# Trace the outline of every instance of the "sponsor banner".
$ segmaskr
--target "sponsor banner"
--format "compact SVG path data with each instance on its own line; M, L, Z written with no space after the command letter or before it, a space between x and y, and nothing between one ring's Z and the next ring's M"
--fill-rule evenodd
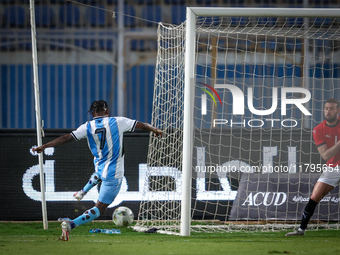
M300 220L303 211L311 195L314 185L321 174L309 173L283 174L270 173L272 174L248 173L243 173L239 186L236 198L233 204L229 219L232 220ZM311 220L337 220L340 218L339 205L339 186L338 186L325 196L316 209L314 214Z
M220 151L210 151L211 156L206 157L206 148L197 145L194 150L194 165L193 178L192 206L196 209L193 218L202 218L203 211L205 218L212 218L221 216L222 220L229 214L231 206L236 197L237 207L233 207L231 217L235 219L249 216L247 209L260 208L260 215L264 214L271 218L276 215L270 206L278 207L279 216L286 215L282 208L287 204L290 218L295 217L300 217L300 213L309 197L313 187L310 183L315 183L319 174L311 175L301 174L307 170L317 172L324 166L317 164L320 157L311 157L316 162L306 165L302 165L298 162L309 162L310 154L300 153L300 139L298 143L283 142L279 148L288 148L284 150L278 150L279 142L273 141L269 144L256 142L252 145L253 150L247 150L247 145L243 145L242 158L249 158L249 161L235 160L241 158L237 150L224 150L232 154L219 155ZM0 220L42 220L39 176L38 157L29 150L36 144L36 135L35 130L0 130L0 137L1 148L0 152L1 158L0 201L2 205L0 212ZM78 202L73 198L73 194L84 186L93 172L93 157L88 148L86 140L83 140L54 148L48 148L43 152L48 216L48 220L55 220L60 217L75 218L96 203L98 196L98 188L92 189L82 201ZM119 205L127 206L133 210L134 214L138 215L140 203L142 199L150 201L164 201L170 197L174 200L182 200L181 189L182 175L179 169L171 167L146 167L149 138L149 133L135 132L124 134L125 168L125 177L120 191L115 201L109 207L106 213L98 219L105 220L110 220L114 208ZM176 183L172 190L151 192L152 188L149 176L170 176ZM45 143L72 130L46 130ZM288 199L288 194L279 193L289 190L292 195L295 189L304 191ZM225 144L230 144L231 136L225 136L221 142ZM284 169L278 168L278 158L285 162ZM262 167L254 166L250 162L255 162L260 159ZM233 140L232 146L236 148L239 144L237 140ZM306 133L302 139L308 141L310 134ZM337 201L337 196L331 196L330 201ZM277 172L289 172L291 175L283 174L277 175ZM245 185L250 185L250 191L245 191ZM258 205L259 199L266 199L262 204ZM242 186L238 190L240 174ZM258 211L251 217L257 219ZM247 138L248 133L244 131L242 135ZM263 134L264 141L268 141L267 137ZM314 145L312 153L317 153ZM307 176L303 180L298 176ZM285 136L280 131L280 138ZM286 202L282 202L286 195ZM328 213L323 215L328 218ZM274 216L269 213L269 209Z

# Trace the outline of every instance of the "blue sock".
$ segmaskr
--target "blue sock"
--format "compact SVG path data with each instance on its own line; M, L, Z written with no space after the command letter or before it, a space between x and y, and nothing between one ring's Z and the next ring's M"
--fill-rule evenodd
M82 190L86 192L87 192L92 188L98 184L98 183L102 181L101 180L100 176L96 173L94 173L90 178L88 182L84 187Z
M94 207L86 211L81 215L72 221L75 225L76 226L77 226L90 222L95 219L99 217L100 216L100 212L98 208L96 207Z

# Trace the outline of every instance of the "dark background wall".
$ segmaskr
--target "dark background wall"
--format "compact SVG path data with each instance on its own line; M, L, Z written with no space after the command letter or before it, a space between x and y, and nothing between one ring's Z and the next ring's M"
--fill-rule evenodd
M0 187L0 220L40 220L42 217L41 206L41 202L30 199L23 190L23 176L27 170L33 166L38 164L38 157L31 154L30 148L37 144L35 130L20 130L20 132L13 130L2 130L0 133L1 155L1 161L0 172L1 176ZM54 167L54 180L56 192L77 191L81 189L86 183L94 170L93 163L93 157L88 148L86 140L72 143L55 148L55 151L52 156L44 155L44 163L48 160L55 160ZM125 161L125 174L128 184L128 191L138 191L138 165L141 163L146 163L149 137L149 133L139 133L126 133L124 139ZM86 201L77 202L75 199L74 202L69 201L53 202L51 201L47 202L48 220L56 220L60 217L68 217L73 218L84 212L87 209L94 206L94 202ZM43 143L47 142L59 136L67 133L72 130L47 130ZM124 202L119 205L125 205L132 209L136 216L138 214L139 206L139 202ZM105 214L99 218L100 220L111 219L114 208L109 208ZM33 180L33 186L35 190L40 191L39 174Z

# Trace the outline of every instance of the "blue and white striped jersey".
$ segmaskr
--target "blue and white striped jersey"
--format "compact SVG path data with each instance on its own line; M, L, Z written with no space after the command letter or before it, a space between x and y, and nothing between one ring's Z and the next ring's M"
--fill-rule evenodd
M76 130L71 132L71 134L77 141L82 139L87 138L89 148L94 156L94 161L95 171L104 179L114 179L122 178L124 175L124 166L123 143L123 133L129 131L133 132L138 121L123 117L97 117L90 121L89 121L82 125Z

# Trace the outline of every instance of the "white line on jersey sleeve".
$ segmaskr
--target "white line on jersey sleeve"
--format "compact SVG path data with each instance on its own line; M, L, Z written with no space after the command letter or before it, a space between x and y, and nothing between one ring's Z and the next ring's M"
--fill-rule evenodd
M82 139L87 137L87 124L89 123L85 122L87 123L83 124L77 128L77 130L71 132L71 134L74 138L77 142L78 141Z
M135 127L138 121L134 120L124 117L115 117L116 120L119 128L120 132L127 132L129 131L133 132Z

